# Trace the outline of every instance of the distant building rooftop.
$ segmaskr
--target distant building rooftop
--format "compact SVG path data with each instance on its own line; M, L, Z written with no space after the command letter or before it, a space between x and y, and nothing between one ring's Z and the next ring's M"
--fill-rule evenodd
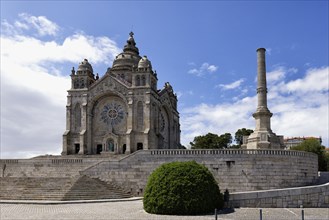
M321 144L322 142L322 141L321 137L306 136L306 137L304 136L302 137L289 137L284 139L285 149L290 149L290 148L298 145L304 141L305 140L311 139L315 139L319 141Z

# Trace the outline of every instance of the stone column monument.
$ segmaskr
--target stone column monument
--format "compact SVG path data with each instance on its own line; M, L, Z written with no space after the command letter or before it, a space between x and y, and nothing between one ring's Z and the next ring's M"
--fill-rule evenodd
M258 63L257 71L257 94L258 102L257 109L253 116L256 122L256 127L253 133L249 137L245 137L244 140L243 148L252 149L280 149L284 148L283 140L283 136L276 136L276 134L272 132L270 120L273 114L269 110L267 106L267 89L266 76L265 53L266 52L265 48L258 48L257 51L257 65Z

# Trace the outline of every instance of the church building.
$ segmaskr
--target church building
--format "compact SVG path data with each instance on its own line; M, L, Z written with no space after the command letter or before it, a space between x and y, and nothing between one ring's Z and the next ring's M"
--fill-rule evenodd
M71 72L72 87L68 91L66 111L66 130L63 136L63 148L62 155L77 154L127 154L144 149L172 149L179 148L180 144L180 131L179 114L177 110L177 97L173 90L172 86L167 82L162 89L158 89L157 82L158 80L156 71L153 71L150 60L145 56L141 57L135 42L133 33L131 32L127 43L124 47L123 52L117 55L112 65L101 78L94 74L92 66L87 59L83 60L75 72L74 66Z

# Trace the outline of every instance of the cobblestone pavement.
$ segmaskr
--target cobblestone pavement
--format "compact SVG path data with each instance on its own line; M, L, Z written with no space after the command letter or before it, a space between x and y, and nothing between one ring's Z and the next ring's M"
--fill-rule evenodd
M0 204L0 219L3 220L8 219L12 220L27 219L31 219L35 220L42 219L53 219L60 220L64 219L81 220L90 220L127 219L136 220L141 219L162 220L182 220L186 219L193 220L213 220L215 219L214 215L190 216L179 216L155 215L146 213L143 209L142 200L138 200L136 201L115 202L95 203L69 204L43 205L44 204ZM263 208L263 220L301 220L301 209L293 208ZM222 214L218 216L218 220L259 220L259 208L240 208L229 214ZM329 208L306 208L304 210L305 216L305 220L329 220Z

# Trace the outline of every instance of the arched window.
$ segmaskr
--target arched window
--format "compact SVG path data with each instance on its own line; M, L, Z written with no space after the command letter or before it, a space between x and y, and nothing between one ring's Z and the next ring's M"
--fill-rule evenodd
M141 78L141 85L144 86L146 85L146 77L143 75Z
M75 106L74 111L74 130L78 132L79 130L80 132L81 126L81 108L79 103L78 102Z
M159 130L160 134L162 137L162 142L160 148L167 149L169 149L170 137L170 132L169 130L170 126L169 121L169 117L167 112L165 108L162 108L159 113Z
M137 129L141 131L143 130L144 121L143 112L143 104L140 100L137 104Z
M140 86L140 76L136 76L135 79L135 84L136 86Z
M85 87L85 83L84 79L81 79L80 84L80 88L84 88Z
M79 84L79 79L75 79L77 80L74 80L74 89L78 89L80 85Z

